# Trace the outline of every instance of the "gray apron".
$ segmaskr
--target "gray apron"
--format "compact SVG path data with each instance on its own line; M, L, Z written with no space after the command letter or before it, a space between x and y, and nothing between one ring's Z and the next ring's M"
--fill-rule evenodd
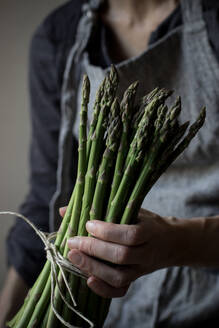
M182 0L181 5L183 21L183 26L177 28L151 46L139 56L122 62L116 66L120 77L120 92L119 97L132 81L139 80L140 84L138 98L158 86L176 90L175 95L181 95L183 100L183 112L181 117L182 121L195 119L202 105L206 104L208 110L206 124L190 146L159 180L143 202L143 207L164 216L174 216L184 218L215 215L219 213L219 94L218 90L219 80L219 66L210 46L202 11L201 0ZM143 328L162 327L219 327L219 274L214 274L208 270L183 267L160 270L137 280L132 284L129 291L125 297L113 300L108 318L104 327L120 328L125 327ZM71 148L70 137L73 132L77 136L79 123L80 93L81 80L82 74L86 72L91 80L91 104L93 103L97 87L106 74L107 70L90 64L88 55L84 50L90 37L95 15L92 7L86 6L84 14L80 22L76 42L69 56L64 79L62 103L62 125L59 144L60 154L58 170L58 188L51 204L51 229L56 228L57 216L57 209L66 198L66 192L68 188L68 174ZM217 318L214 324L209 322L213 317ZM91 107L88 115L91 120ZM98 7L98 1L93 5Z

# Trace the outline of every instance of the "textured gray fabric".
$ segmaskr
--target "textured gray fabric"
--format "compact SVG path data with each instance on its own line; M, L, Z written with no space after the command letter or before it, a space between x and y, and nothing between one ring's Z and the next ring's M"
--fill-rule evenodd
M176 90L175 95L181 95L183 99L183 109L182 121L195 119L202 105L206 104L208 110L206 124L187 150L183 154L160 179L144 201L143 206L162 215L171 215L182 218L219 214L219 94L218 90L219 68L209 43L206 29L202 14L201 0L182 0L182 13L184 24L151 46L139 56L123 62L117 65L120 79L120 96L130 83L137 79L140 81L138 97L158 86L165 87ZM126 327L142 328L161 327L200 327L203 322L215 316L219 317L219 275L210 273L206 270L190 268L172 268L158 271L139 279L133 283L127 295L121 299L113 300L110 312L105 327L121 328ZM107 71L90 64L88 55L83 52L84 45L80 50L81 60L80 73L86 72L92 81L91 88L91 103L93 103L96 88L105 75ZM73 83L69 83L62 92L64 97L73 91L75 108L79 108L80 94ZM65 114L63 127L68 126L74 122L73 131L77 136L79 117L77 109L74 116L71 120ZM70 68L66 75L67 81L71 81L73 76ZM60 171L64 169L62 165L67 162L67 158L60 160ZM219 319L215 324L210 327L219 327ZM71 68L75 62L70 61ZM63 150L63 139L61 149L61 155ZM77 82L77 86L82 84Z

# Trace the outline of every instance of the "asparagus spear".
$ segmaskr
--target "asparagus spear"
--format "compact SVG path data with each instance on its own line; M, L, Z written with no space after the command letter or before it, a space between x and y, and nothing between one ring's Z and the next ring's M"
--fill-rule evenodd
M47 262L46 263L32 290L28 301L25 305L25 307L22 315L18 322L16 322L15 327L18 328L25 328L28 326L29 320L30 320L35 307L38 301L39 297L39 295L42 295L43 290L45 286L50 273L50 264L51 263ZM8 323L9 327L13 327L10 322Z
M155 108L156 108L157 104L156 100L154 100L152 105L150 106L150 110L146 111L143 117L139 126L139 129L132 143L132 147L130 147L130 158L124 173L120 184L115 196L109 205L109 210L105 221L110 222L114 222L115 224L118 220L124 209L130 189L133 183L132 177L137 163L140 161L143 154L144 143L147 143L147 138L149 138L149 134L146 134L145 131L149 121L147 116L148 112L153 113Z
M148 143L150 139L149 127L151 128L157 113L159 104L159 98L150 100L150 95L148 97L148 104L144 108L144 112L141 116L141 121L138 122L138 127L139 127L131 144L128 155L126 161L125 168L126 168L120 184L116 194L112 202L109 202L109 211L105 221L119 223L119 219L127 200L128 192L130 188L129 188L133 183L132 177L137 163L140 161L143 154L142 150ZM111 301L107 299L101 301L100 308L99 324L101 328L108 312ZM150 94L156 96L156 92Z
M51 305L49 305L44 316L44 317L41 328L46 328L49 315L50 311Z
M43 314L44 314L43 309L47 308L49 305L51 289L51 281L50 277L49 277L46 284L41 296L37 303L34 311L31 318L28 323L27 328L31 328L35 326L40 324Z
M140 105L139 109L133 117L133 128L131 141L133 139L136 132L138 128L138 126L144 114L145 108L146 107L156 98L160 99L160 103L164 103L167 98L171 96L173 92L172 90L168 90L164 88L160 89L158 88L153 89L150 93L143 97Z
M99 169L99 173L96 186L92 205L90 213L90 220L96 219L103 220L103 210L104 200L106 193L106 189L110 176L110 172L114 155L117 150L118 140L120 136L120 120L118 115L112 122L108 132L108 137L106 141L106 147L101 164ZM117 98L112 105L117 108L116 111L118 111L119 105Z
M108 132L108 136L106 142L106 148L104 152L100 166L93 200L92 205L90 212L90 220L95 219L103 220L104 208L103 209L106 193L106 189L109 182L111 166L113 160L118 147L118 143L120 136L120 124L121 124L119 116L118 117L119 105L116 98L111 108L112 116L113 120L109 128ZM95 320L98 312L101 298L90 291L83 281L81 281L81 287L85 291L79 295L79 299L80 309L82 313L87 313L88 317ZM90 314L89 311L88 304L92 304L92 311ZM80 326L80 320L78 325Z
M129 135L130 122L132 117L132 112L138 85L138 82L134 82L126 91L123 98L121 105L122 118L123 128L121 140L116 161L115 172L112 184L110 196L109 200L109 207L110 205L116 193L120 183L122 176L123 169L126 156L128 151Z
M84 190L85 176L87 167L86 163L87 163L86 157L87 153L86 147L87 139L87 115L88 107L90 92L90 83L86 74L83 80L82 95L82 99L80 116L79 141L78 155L79 153L77 177L75 188L75 197L71 216L71 220L67 232L67 238L77 235L77 230L82 204L82 199ZM53 328L57 323L57 319L54 313L51 308L49 315L47 324L47 328ZM61 298L59 292L59 290L56 286L55 295L55 305L56 309L60 312L61 308ZM66 258L69 250L66 242L63 256ZM64 311L66 318L68 315L68 308ZM71 277L71 282L73 285L74 278L75 277ZM68 297L67 301L69 302L70 298ZM59 274L59 280L61 277Z
M111 75L106 79L106 87L105 91L104 96L101 103L101 109L99 114L98 121L96 127L95 132L92 138L92 144L89 158L87 171L85 181L85 187L82 206L82 209L78 231L78 235L85 235L87 234L85 226L87 221L89 218L89 214L92 203L94 192L95 190L96 176L101 156L101 151L103 143L104 136L106 129L103 124L108 116L111 105L113 101L112 94L112 90L114 91L116 89L118 82L116 78L112 78L113 74L113 71L111 71Z
M90 153L88 161L88 166L85 181L85 188L83 197L82 208L78 230L78 235L87 235L86 227L86 223L89 218L89 214L92 204L96 181L96 177L99 165L101 158L103 145L104 135L106 131L108 118L109 113L118 84L118 76L113 66L110 72L106 78L105 82L105 86L104 95L101 102L101 106L95 131L92 136L92 141ZM88 288L84 280L80 280L80 286L77 290L78 296L78 305L81 312L83 309L84 299L87 295ZM77 323L82 321L78 318L76 320Z
M149 190L144 188L150 180L152 174L153 166L159 154L159 151L162 147L168 137L168 133L169 125L170 121L166 121L165 125L160 132L158 136L158 140L155 141L151 149L149 158L146 162L144 167L132 193L121 220L121 224L128 224L133 217L134 213L136 213L136 209L144 198ZM203 108L200 113L200 114L195 123L191 126L187 135L180 143L172 153L168 156L168 160L163 164L157 174L153 173L155 177L152 182L155 182L162 172L163 173L169 166L189 144L203 124L205 120L205 114L206 116L205 108ZM154 169L155 173L157 171ZM149 184L149 185L151 189L151 185Z
M101 107L101 101L104 94L104 90L106 81L106 77L101 84L97 92L93 110L93 115L91 124L87 141L87 159L88 161L90 152L91 148L92 142L92 137L95 131L96 126L98 119L99 114Z
M201 110L199 115L197 119L191 126L187 135L176 148L170 156L168 160L172 163L189 145L191 141L195 136L199 130L203 125L205 121L206 115L206 109L204 106Z
M37 298L33 295L41 295L45 285L49 279L50 273L49 266L50 268L50 263L47 261L40 275L29 293L27 298L26 298L24 303L19 312L19 316L15 316L11 321L6 324L10 327L27 327L27 323L30 319L35 309L37 302ZM62 245L65 233L69 224L73 205L74 199L74 194L73 192L67 208L66 212L59 230L57 236L55 244L60 253L63 254L63 249ZM44 293L44 297L46 296Z
M98 121L98 117L101 109L101 101L104 96L104 94L106 83L106 79L105 77L99 88L97 92L93 110L93 115L91 124L88 137L87 144L87 158L89 158L90 151L92 142L92 137L95 131L96 125ZM110 73L109 78L112 84L113 88L112 90L111 88L111 97L114 98L118 84L118 74L114 66L112 64Z
M156 97L145 107L145 111L141 121L140 121L139 125L139 129L141 129L141 128L142 121L145 127L145 130L141 132L146 135L145 138L147 141L145 145L145 149L147 149L148 143L149 145L151 138L152 140L154 130L153 125L154 121L155 121L160 103L160 96ZM132 142L131 143L128 154L126 159L125 168L126 168L132 156L132 151L133 145L135 142L135 138L138 138L138 130L136 130L135 136Z
M138 212L144 199L148 193L155 183L171 164L172 162L168 160L168 158L178 142L179 142L185 133L188 127L189 123L190 122L186 122L178 128L176 134L169 143L169 146L167 146L159 159L160 160L156 162L156 167L154 171L148 179L146 179L145 184L143 188L143 192L141 196L140 194L137 202L133 213L132 220L133 224L134 223L133 218L137 217Z
M35 309L37 303L37 299L34 295L42 295L42 292L46 283L49 278L50 272L49 268L51 264L47 261L40 275L33 286L25 300L23 305L16 316L9 322L6 324L10 327L27 327L27 323L29 319L32 315ZM70 219L74 198L74 194L72 194L68 207L61 226L58 233L55 245L62 255L63 249L61 245L63 241L64 235L70 221ZM28 317L27 315L28 312Z
M81 116L80 122L79 133L79 145L78 152L79 156L78 163L78 168L76 184L75 189L75 202L72 210L71 221L69 225L69 233L67 238L77 235L77 232L82 205L83 191L84 193L85 176L87 168L87 156L89 152L87 140L87 115L88 107L90 92L90 82L86 74L84 78L82 90L82 99L80 116ZM78 278L71 274L69 276L69 284L74 294L78 284ZM72 314L71 310L64 304L63 317L65 321L69 321ZM66 257L69 249L66 243L64 257ZM68 302L72 302L67 290L66 298ZM96 111L98 111L98 107L96 107ZM98 92L101 93L101 88ZM97 101L95 106L98 106Z
M106 87L104 95L104 97L101 102L101 107L99 115L98 120L96 123L96 130L94 128L95 126L95 121L93 124L93 130L94 130L92 136L91 135L92 142L91 146L89 146L89 142L87 147L91 147L90 152L92 157L92 153L93 155L93 159L95 162L95 152L98 148L98 142L100 143L103 136L105 130L103 124L104 120L106 119L107 113L109 109L118 84L118 77L116 72L112 66L112 68L109 76L105 79L104 84ZM77 291L79 285L79 279L76 277L72 276L71 275L70 280L71 287L74 293L74 295ZM86 286L82 287L85 283L82 280L80 284L81 288L82 288L86 290ZM86 177L86 181L89 181L89 175L88 177L89 168L89 162L88 165L88 170ZM84 223L84 227L80 219L80 223L83 228L85 233L85 225ZM87 199L83 199L83 203L90 199L88 197ZM99 135L95 133L97 129L98 131L99 129ZM65 314L66 318L70 315ZM84 194L86 195L86 190L84 190ZM79 216L78 217L79 219L80 215L79 210L78 212ZM80 308L80 299L78 302ZM89 156L89 161L92 162L90 158ZM78 230L82 229L79 226ZM88 190L89 191L90 189L90 184ZM87 150L87 156L89 152ZM93 146L94 143L96 147ZM84 218L86 214L85 212L84 216ZM82 211L81 216L83 212L84 211ZM94 174L94 172L91 173ZM97 101L99 100L98 98ZM90 172L92 171L91 169Z

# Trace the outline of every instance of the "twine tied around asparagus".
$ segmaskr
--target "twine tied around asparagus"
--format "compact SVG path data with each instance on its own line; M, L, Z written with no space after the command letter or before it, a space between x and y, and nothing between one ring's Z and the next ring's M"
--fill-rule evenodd
M62 317L57 311L55 307L55 287L57 286L61 297L63 301L70 310L80 317L86 322L90 325L90 328L94 328L94 324L79 311L76 308L77 304L73 295L66 277L65 271L87 280L87 276L59 253L56 247L53 242L57 236L57 232L52 233L48 233L40 231L28 218L21 214L15 212L7 211L0 211L0 215L12 215L18 217L26 222L33 229L43 242L47 256L47 260L51 263L51 306L53 311L55 315L58 319L65 327L72 328L78 328L65 321ZM61 289L61 288L57 273L57 267L59 268L62 278L70 296L72 303L72 305L68 302L66 298Z

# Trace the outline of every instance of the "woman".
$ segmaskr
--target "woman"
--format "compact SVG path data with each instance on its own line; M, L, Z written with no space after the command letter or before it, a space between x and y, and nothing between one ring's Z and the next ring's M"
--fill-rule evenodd
M58 224L58 208L67 202L73 181L70 153L75 142L71 130L77 136L79 91L82 73L87 72L91 79L92 87L91 97L111 62L117 64L122 91L134 80L140 80L139 96L158 85L176 90L183 97L184 113L183 119L195 117L201 105L206 104L209 112L205 126L187 151L165 174L147 197L139 214L139 223L130 227L99 222L87 223L87 229L95 238L75 238L69 241L70 248L69 259L77 266L89 274L88 285L97 293L106 297L125 297L114 300L105 327L218 327L219 290L218 271L212 267L219 267L219 257L217 253L219 238L218 159L219 96L217 84L219 78L217 33L219 29L217 3L198 0L146 0L142 1L124 0L109 0L99 7L99 1L91 2L91 6L84 6L82 15L80 2L75 0L53 14L40 28L36 34L32 45L31 70L33 134L31 165L32 190L21 210L44 230L48 230L48 215L50 199L50 228L55 229ZM17 223L8 240L8 255L12 268L3 295L13 300L13 291L8 292L7 286L13 282L20 287L20 275L29 287L35 278L36 263L42 263L42 247L32 233L21 223ZM98 257L116 265L112 266L98 262ZM77 25L78 32L72 48L72 40ZM34 240L31 250L29 240ZM64 79L62 73L66 65ZM76 111L71 111L72 103ZM60 114L60 101L63 109ZM57 146L59 133L59 152ZM34 262L30 253L35 255Z

